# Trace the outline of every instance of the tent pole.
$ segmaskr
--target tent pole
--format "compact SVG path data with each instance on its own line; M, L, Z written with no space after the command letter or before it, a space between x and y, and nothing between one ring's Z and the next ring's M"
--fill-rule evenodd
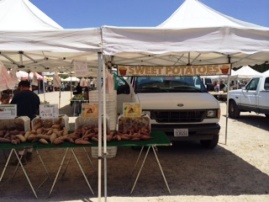
M229 95L230 81L230 75L228 75L227 88L227 93L226 108L226 117L225 132L225 145L227 145L227 137L228 123L228 116L229 102L229 97L228 93Z
M102 117L102 107L100 107L102 102L101 101L101 95L102 97L101 90L101 82L102 60L103 60L101 52L98 52L98 72L97 81L98 99L98 137L98 201L101 202L101 180L102 176L101 175L102 159L102 155L101 151L102 147L102 123L101 125Z
M230 65L231 70L230 68L230 74L228 75L227 88L227 93L226 108L226 117L225 132L225 145L227 145L227 138L228 122L228 117L229 101L229 97L230 81L230 76L232 68L231 59L230 55L228 55L228 62Z
M43 92L44 102L44 104L46 100L45 93L45 88L44 75L42 71L43 81L42 79L43 85Z
M106 125L107 124L106 117L106 83L106 70L107 70L105 65L103 61L103 149L104 167L104 196L105 202L107 201L107 145L106 138L107 140L106 134L107 130Z

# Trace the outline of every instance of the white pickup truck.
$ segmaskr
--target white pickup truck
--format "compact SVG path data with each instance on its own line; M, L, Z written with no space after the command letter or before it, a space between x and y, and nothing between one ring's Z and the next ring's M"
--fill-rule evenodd
M202 145L206 148L213 149L218 143L220 127L219 123L220 113L220 107L218 101L211 95L207 91L202 81L199 76L157 77L147 77L128 77L125 81L122 77L118 77L117 101L118 105L118 114L122 114L123 102L133 102L140 103L142 107L142 113L150 116L152 130L156 130L163 131L167 134L171 141L184 140L199 140Z
M269 75L264 75L262 76L258 76L251 79L246 85L246 86L241 89L233 90L229 91L228 95L229 99L229 107L228 109L229 117L233 118L237 118L240 116L240 112L254 112L262 114L265 114L266 117L269 118Z

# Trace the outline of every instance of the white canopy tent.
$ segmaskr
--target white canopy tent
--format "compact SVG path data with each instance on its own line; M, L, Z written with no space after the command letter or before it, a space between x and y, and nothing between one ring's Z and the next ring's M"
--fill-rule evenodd
M62 82L78 82L81 80L79 78L75 77L68 77L64 79L61 79Z
M239 20L229 16L223 14L207 6L198 0L186 0L171 16L158 26L162 28L177 28L181 29L196 28L222 27L231 27L244 28L248 27L257 28L262 28L261 26L247 22Z
M199 1L195 0L185 0L185 2L165 21L156 28L150 27L112 27L106 26L102 28L104 51L107 60L113 60L113 64L144 65L185 65L189 64L194 65L210 64L231 63L233 67L238 67L248 65L261 64L268 60L269 48L269 28L256 25L238 20L220 13L206 6Z
M91 29L69 30L60 30L38 31L6 31L0 30L0 59L6 66L10 65L11 67L16 66L24 70L29 69L33 71L38 71L35 69L46 69L46 71L50 71L60 66L70 71L72 71L74 59L75 60L86 62L95 66L98 70L99 75L101 75L101 70L103 66L101 51L101 30L98 28L89 28ZM98 190L99 198L101 195L100 187L101 181L101 157L98 161ZM98 132L100 145L98 151L99 156L101 156L101 131L102 127L101 122L101 115L99 117L100 121L98 121L100 131ZM102 85L97 85L99 91ZM24 57L23 61L20 57ZM34 193L36 192L32 189ZM101 111L98 113L101 114Z
M237 70L232 72L231 76L234 76L238 78L252 78L254 76L261 75L261 73L255 70L248 66L245 66L241 67L241 68Z
M261 74L265 75L269 75L269 70L266 71Z
M86 62L89 69L89 76L96 77L98 68L98 74L101 75L101 69L103 66L101 51L101 29L97 28L81 29L65 30L49 17L35 6L28 0L2 0L0 3L0 60L7 69L17 69L25 71L42 72L74 72L74 61L79 61ZM98 196L101 197L101 171L101 158L98 162ZM99 133L98 131L100 146L99 144L98 156L101 156L101 116L99 116ZM97 87L100 91L101 85L101 79Z
M68 35L64 34L61 38L61 32L52 32L50 31L63 30L61 26L44 13L28 0L2 0L0 3L0 37L1 35L0 44L0 59L7 68L16 68L25 71L45 72L43 71L58 72L71 72L73 68L72 61L77 60L85 61L86 56L89 68L89 72L92 72L96 77L97 61L96 56L92 57L88 55L78 53L69 54L68 51L64 55L60 53L59 54L43 51L49 46L54 46L54 50L57 49L57 44L67 41L66 46L62 46L60 52L68 50L70 46L74 46L76 45L71 38L74 37L82 37L81 39L77 40L80 44L81 48L86 47L85 45L81 46L84 42L88 41L87 37L93 37L92 43L88 45L94 47L100 40L100 29L91 30L92 34L88 35L88 30L81 30L81 34L78 36L75 33L78 30L74 30L74 35L73 37L70 29ZM21 43L21 49L16 49L20 46L16 43ZM33 31L30 37L28 31ZM27 43L31 41L31 36L33 39L33 43ZM19 35L22 39L14 37ZM72 43L67 42L70 38ZM38 41L38 45L33 44ZM31 52L37 50L40 52ZM28 42L21 42L25 40ZM43 31L44 33L37 31ZM61 41L58 41L59 37Z
M26 71L29 70L40 72L47 71L73 71L73 62L77 60L82 61L86 61L89 67L98 67L98 75L101 75L101 70L103 66L103 56L100 54L103 53L106 61L111 61L113 65L154 65L158 66L163 65L167 66L180 65L193 65L230 63L233 67L237 67L245 65L260 64L268 60L269 48L269 28L267 28L236 20L229 17L226 19L234 21L229 25L222 20L217 23L213 22L220 13L216 12L211 9L207 10L203 4L196 0L186 0L182 5L188 5L185 11L188 15L182 16L182 20L175 22L178 24L189 21L188 27L172 27L163 25L155 28L123 27L113 27L105 26L100 29L60 30L27 31L21 30L0 30L0 59L6 66L11 68L15 66ZM194 13L202 13L208 24L199 27L193 18ZM98 87L99 93L101 88L101 81L99 76ZM101 134L101 125L98 126L99 134ZM0 3L7 1L12 0L2 0ZM209 16L214 12L214 17ZM224 19L228 16L221 15ZM99 150L99 157L102 150ZM105 71L102 72L104 77ZM100 168L100 160L98 166Z
M64 29L34 5L28 0L1 0L0 3L0 24L1 30L7 30L11 31L11 30L15 31L20 30L55 30Z
M103 51L106 61L110 61L115 68L117 65L138 66L164 66L197 65L224 64L230 63L232 68L247 65L261 64L268 60L269 48L269 28L256 25L238 20L222 14L209 8L197 0L186 0L173 15L158 27L115 27L105 26L102 28L103 44ZM227 126L228 120L226 117L226 127L225 144L227 140Z

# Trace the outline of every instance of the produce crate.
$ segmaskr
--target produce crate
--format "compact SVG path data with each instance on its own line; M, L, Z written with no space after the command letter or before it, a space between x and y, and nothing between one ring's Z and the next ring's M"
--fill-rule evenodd
M43 119L39 117L34 118L31 123L32 129L33 127L36 123L41 121L42 125L42 127L48 128L53 127L51 126L55 123L59 123L61 127L62 128L66 128L64 129L69 130L69 117L66 115L61 115L57 118L53 118Z
M88 118L81 117L77 117L75 121L75 129L77 129L81 127L88 126L94 126L98 127L98 118L94 118L86 117ZM116 156L117 151L117 147L107 147L107 158L112 158ZM98 147L91 147L91 154L93 158L97 158L98 156ZM108 120L107 121L107 126L109 130ZM103 152L103 147L102 150Z
M15 129L23 131L29 131L30 129L30 118L26 116L20 116L20 117L13 119L4 119L0 120L0 130L11 130Z
M116 156L117 152L117 147L115 146L109 146L111 147L107 147L107 158L112 158ZM94 158L98 158L98 147L91 147L91 156ZM102 148L102 153L103 151L103 146ZM102 156L103 158L103 155Z
M151 129L151 125L150 118L148 115L144 115L140 117L125 117L122 115L121 114L118 118L117 129L117 131L124 132L124 131L135 130L135 132L137 132L136 130L138 130L144 127L148 128L150 133Z
M114 130L116 129L117 117L117 96L116 91L113 91L113 93L106 94L106 114L108 118L108 123L110 130ZM89 92L89 103L98 103L98 91L94 90ZM103 100L103 99L102 95L101 98L101 104ZM101 107L102 109L102 106L98 106Z
M75 129L77 129L81 127L86 127L84 126L92 125L90 126L95 125L97 128L98 126L98 118L84 117L77 117L75 120Z

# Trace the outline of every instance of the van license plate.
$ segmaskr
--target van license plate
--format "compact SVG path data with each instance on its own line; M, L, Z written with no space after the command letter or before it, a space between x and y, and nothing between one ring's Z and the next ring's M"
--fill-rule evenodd
M188 128L184 129L174 129L174 136L177 137L185 137L189 136Z

